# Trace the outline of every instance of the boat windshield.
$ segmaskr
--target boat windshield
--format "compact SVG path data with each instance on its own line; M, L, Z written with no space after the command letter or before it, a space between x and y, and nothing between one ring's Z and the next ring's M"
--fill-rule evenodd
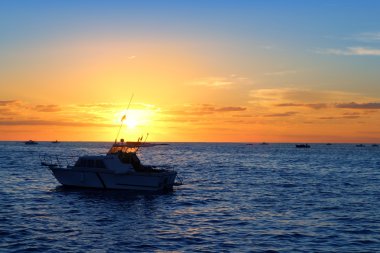
M128 145L128 143L115 143L110 149L107 154L111 154L126 153L136 153L137 149L138 151L138 146L134 145Z

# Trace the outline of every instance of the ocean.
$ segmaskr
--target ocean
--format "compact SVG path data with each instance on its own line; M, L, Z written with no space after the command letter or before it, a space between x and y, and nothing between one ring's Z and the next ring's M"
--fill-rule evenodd
M81 142L64 142L57 144L42 141L37 145L26 145L21 142L0 142L0 252L380 252L380 148L369 145L358 147L354 144L311 144L311 148L301 149L292 144L247 145L243 143L173 143L169 145L142 148L138 153L144 164L171 166L177 171L184 184L174 188L173 192L157 194L132 193L121 191L69 188L62 188L46 167L40 166L39 154L45 153L61 155L103 154L109 149L111 143Z

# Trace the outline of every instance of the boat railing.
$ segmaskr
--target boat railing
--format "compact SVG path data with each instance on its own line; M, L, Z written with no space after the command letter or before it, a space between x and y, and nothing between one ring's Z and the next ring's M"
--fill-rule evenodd
M76 160L78 156L72 155L60 156L53 154L39 154L39 158L42 166L63 168L74 165Z

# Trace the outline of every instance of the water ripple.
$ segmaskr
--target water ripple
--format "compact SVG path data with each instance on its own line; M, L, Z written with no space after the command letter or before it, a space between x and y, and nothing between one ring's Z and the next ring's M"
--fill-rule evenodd
M127 252L337 252L376 252L380 247L380 174L379 159L380 149L370 147L358 149L353 145L312 145L312 149L298 150L291 144L249 145L239 144L193 144L179 143L142 149L140 155L144 163L170 166L177 169L186 184L167 194L132 194L122 191L109 191L65 188L59 185L50 173L39 165L38 153L70 155L75 154L101 154L107 150L109 143L62 143L58 144L44 143L31 147L15 142L0 142L0 252Z

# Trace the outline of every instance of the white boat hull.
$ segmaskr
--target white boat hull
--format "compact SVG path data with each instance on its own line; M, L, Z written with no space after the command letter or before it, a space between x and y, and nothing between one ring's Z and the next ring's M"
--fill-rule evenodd
M97 170L85 170L73 169L57 168L51 167L50 169L55 177L61 185L92 188L113 189L153 191L159 191L172 189L176 179L177 172L173 171L163 171L154 173L134 172L119 174Z

